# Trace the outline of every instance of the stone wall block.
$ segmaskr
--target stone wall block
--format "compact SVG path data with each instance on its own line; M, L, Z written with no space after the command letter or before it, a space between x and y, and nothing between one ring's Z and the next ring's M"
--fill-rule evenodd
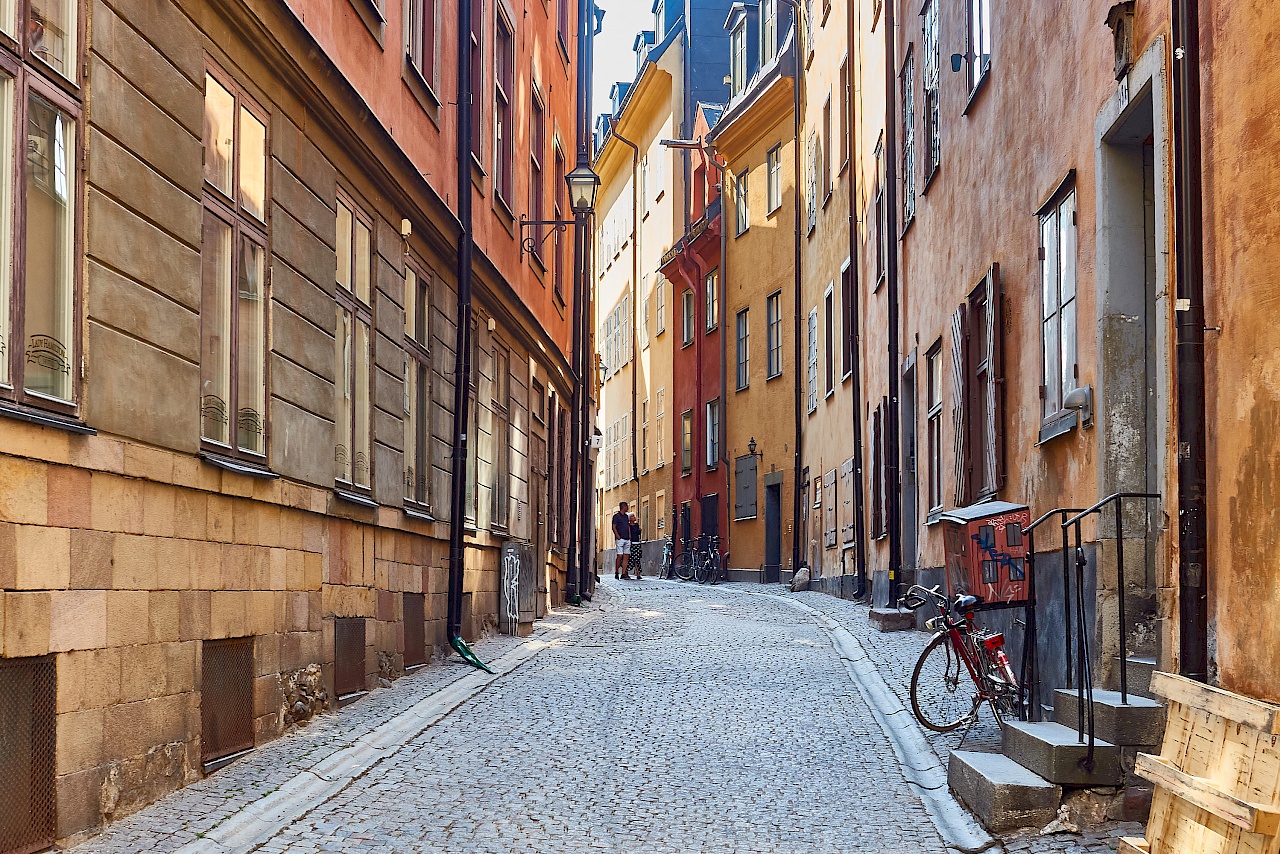
M212 591L210 595L210 628L209 637L215 639L248 636L248 594L240 591Z
M298 550L285 550L284 565L284 589L291 590L306 590L305 553Z
M274 111L272 118L271 132L272 138L272 155L302 181L316 197L327 202L336 198L337 176L336 169L301 129L281 111Z
M319 591L323 582L323 555L309 551L304 554L304 568L305 578L303 588L311 591Z
M222 545L216 542L191 542L192 555L191 578L191 586L195 589L208 591L223 589L221 555Z
M202 213L199 199L179 188L160 175L132 153L101 133L95 128L90 129L90 144L93 155L89 161L89 181L95 188L120 201L137 215L170 237L188 246L199 247L201 240ZM196 95L194 103L202 120L203 105L198 92L186 85L173 91L185 90Z
M159 538L154 541L156 545L157 587L164 590L183 590L191 587L192 583L194 543L190 540L170 538Z
M176 494L177 490L167 484L146 481L142 483L144 533L156 537L175 537Z
M8 592L4 595L5 611L3 656L8 657L22 657L43 655L49 652L51 616L51 595L48 591L34 592Z
M284 699L283 693L277 672L256 677L254 681L254 709L257 714L278 714Z
M110 759L125 759L140 756L155 746L186 741L188 737L188 695L177 694L169 696L120 704L106 708L105 716L105 752Z
M117 648L99 648L66 653L56 656L57 680L57 710L59 714L85 709L100 709L119 702L121 681L121 651Z
M120 590L151 590L158 588L159 576L156 541L153 537L120 534L115 537L113 552L113 588Z
M91 476L92 511L91 516L93 528L101 531L131 533L138 534L143 532L142 482L110 474L94 472Z
M255 656L254 671L254 676L275 675L281 671L280 658L281 638L286 635L274 633L256 636L254 647Z
M181 637L181 593L173 590L149 592L148 597L149 633L148 642L153 643L170 643L178 641Z
M88 352L92 353L90 382L86 385L85 418L98 429L180 451L195 453L199 446L199 365L89 320ZM191 277L198 285L200 274L199 255L191 251L189 260L179 269L160 271L161 281L174 276ZM131 252L135 256L160 253L160 247L155 247L155 253L138 253L134 246L151 246L147 234L130 234L117 238L122 244L117 250ZM164 394L137 394L140 388L165 390ZM98 494L94 494L95 527L114 530L97 524ZM103 208L96 216L113 216L111 208Z
M70 531L70 587L76 589L108 589L112 588L115 534L104 532L77 529ZM3 528L0 528L0 578L3 578Z
M276 350L292 361L321 378L333 383L335 374L334 339L337 318L335 309L327 324L317 325L297 314L286 306L276 303L272 312L272 334ZM327 266L332 276L333 259L331 255Z
M198 640L210 636L211 626L211 592L206 589L179 592L179 639L184 640Z
M70 586L70 531L64 528L18 525L15 530L17 567L15 588L29 590L64 590Z
M7 455L0 455L0 520L35 525L47 524L47 473L45 464Z
M279 591L288 590L288 566L290 553L287 549L279 548L272 548L268 550L269 562L269 589Z
M309 602L308 607L308 630L314 632L319 631L323 628L325 611L323 606L322 595L321 591L312 591L307 594Z
M208 501L205 495L192 489L177 489L175 494L174 513L174 536L192 540L204 540L207 533L207 513Z
M110 0L109 6L120 18L122 22L129 23L136 29L147 32L148 38L158 49L169 63L190 81L199 81L203 77L205 57L195 24L170 0ZM99 15L100 2L93 8L95 17ZM99 51L105 54L110 52L105 46ZM100 47L95 38L95 50Z
M244 546L228 544L221 545L222 579L223 588L227 590L236 590L243 591L252 589L252 576L253 564L252 549Z
M199 359L199 316L194 308L186 306L155 290L109 269L101 263L92 260L86 265L87 275L86 295L88 315L94 320L123 331L194 362ZM107 466L108 470L119 471L119 466Z
M127 646L147 643L150 635L149 606L149 595L148 591L114 590L107 592L107 645L112 646Z
M17 564L18 560L17 543L17 526L12 523L0 522L0 590L16 588L18 573Z
M284 621L283 595L270 591L254 591L245 595L249 596L249 614L248 633L255 635L271 634L279 630Z
M270 435L273 466L281 475L318 487L332 489L334 473L332 449L334 445L334 428L331 418L311 413L273 395L269 402L271 422L274 427ZM307 502L306 509L324 512L323 495L317 488L306 493ZM333 361L331 349L329 361ZM332 400L326 405L332 407Z
M303 592L290 592L284 595L286 613L284 631L289 632L303 632L310 629L310 594Z
M331 196L329 201L324 200L280 162L279 158L273 158L271 163L272 171L272 198L276 206L285 210L303 227L332 251L336 244L336 215ZM397 234L397 246L400 239Z
M52 465L47 468L47 493L48 497L47 520L49 525L67 528L87 528L91 526L92 493L90 472L68 466Z
M237 503L234 499L212 493L207 498L207 512L206 525L207 535L210 540L218 542L233 542L234 518L237 507Z
M55 652L100 648L107 644L107 591L97 590L60 590L50 593L50 623L49 650Z
M97 766L84 771L58 776L56 784L57 835L60 839L99 827L102 822L100 799L103 782L109 770L104 766Z
M393 621L398 619L398 609L397 607L398 597L394 594L386 590L379 589L375 591L376 601L376 618L381 621Z

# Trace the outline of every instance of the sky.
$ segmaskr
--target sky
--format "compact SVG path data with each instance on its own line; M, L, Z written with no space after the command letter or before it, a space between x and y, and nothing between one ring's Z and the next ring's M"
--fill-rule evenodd
M652 0L597 0L597 6L605 11L602 33L595 39L595 62L593 86L592 118L608 109L610 89L615 82L633 80L635 76L635 55L632 49L635 36L639 31L653 28Z

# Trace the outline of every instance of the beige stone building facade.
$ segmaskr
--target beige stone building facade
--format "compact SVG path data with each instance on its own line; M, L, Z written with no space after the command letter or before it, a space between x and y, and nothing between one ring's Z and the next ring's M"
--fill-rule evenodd
M31 779L30 802L1 801L0 850L19 850L92 832L335 704L351 701L447 649L445 626L457 314L455 137L456 43L452 4L264 4L115 1L88 6L19 4L21 52L0 48L5 145L23 141L1 192L20 214L4 221L5 278L0 291L0 724L17 744L0 769ZM463 624L469 638L498 624L498 551L510 542L532 561L539 613L563 600L568 494L569 317L572 304L571 243L551 238L534 255L521 252L519 218L568 217L563 172L573 156L576 5L558 0L520 18L504 3L475 5L476 142L471 153L476 242Z

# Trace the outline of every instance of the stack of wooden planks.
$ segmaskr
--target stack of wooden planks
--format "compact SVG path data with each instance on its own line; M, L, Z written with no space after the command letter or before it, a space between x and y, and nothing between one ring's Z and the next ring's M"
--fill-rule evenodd
M1161 755L1138 754L1136 772L1156 785L1145 839L1125 838L1119 845L1119 854L1280 854L1280 730L1280 707L1165 673L1155 673L1151 685L1152 692L1168 700L1168 714Z

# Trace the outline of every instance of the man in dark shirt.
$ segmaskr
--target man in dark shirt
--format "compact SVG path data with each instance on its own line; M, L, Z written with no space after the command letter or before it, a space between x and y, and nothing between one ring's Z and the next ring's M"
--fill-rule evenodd
M631 528L628 513L628 505L625 501L620 503L620 509L612 518L612 527L616 542L615 579L630 577L623 572L630 552Z

